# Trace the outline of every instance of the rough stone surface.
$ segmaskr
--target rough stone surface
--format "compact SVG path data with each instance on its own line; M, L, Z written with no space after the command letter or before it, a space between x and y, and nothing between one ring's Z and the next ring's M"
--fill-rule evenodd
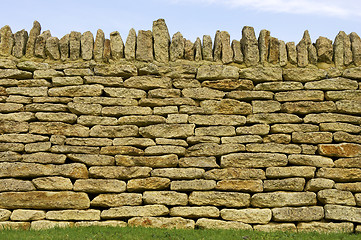
M316 205L317 201L316 198L316 194L311 192L274 192L270 193L257 193L252 196L251 201L251 205L254 207L276 207L297 206L305 206Z
M239 221L245 223L262 224L266 224L271 220L272 216L272 211L269 209L254 209L251 208L247 209L242 209L238 210L234 209L222 209L220 212L222 219L226 220L235 221Z
M128 223L129 226L153 227L156 228L169 228L174 229L172 228L179 229L194 229L195 224L193 220L186 219L179 217L166 218L156 217L134 217L129 220Z
M197 220L196 225L198 228L203 229L237 229L248 230L252 230L252 226L248 224L236 221L225 221L213 219L201 218Z
M250 195L245 193L229 192L218 192L214 191L206 192L201 192L193 191L189 196L189 203L192 205L211 205L215 206L236 207L246 207L250 205Z
M324 216L324 211L323 207L319 206L312 206L310 207L293 207L273 208L272 211L273 218L275 221L284 222L294 222L305 221L305 222L321 220Z

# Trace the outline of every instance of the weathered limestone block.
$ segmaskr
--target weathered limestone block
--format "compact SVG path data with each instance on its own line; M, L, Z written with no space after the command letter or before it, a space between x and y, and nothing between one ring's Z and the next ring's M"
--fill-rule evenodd
M166 215L170 212L169 211L167 207L163 205L147 205L143 206L123 206L115 208L111 208L107 210L103 210L101 214L101 218L104 219L124 218L128 217L141 216L161 216Z
M172 84L171 83L171 79L167 77L158 78L149 76L134 76L124 81L124 86L128 88L137 88L145 90L148 90L158 88L171 88Z
M59 39L56 37L50 37L46 40L45 47L45 52L46 56L50 57L50 59L57 60L61 59L60 58L59 43Z
M18 153L11 151L4 151L6 152L1 152L0 155L0 162L18 162L22 160L22 155Z
M39 210L18 209L17 209L13 211L10 217L11 220L14 221L33 221L45 219L46 214L45 211Z
M125 59L128 60L135 60L136 41L137 35L136 37L136 32L132 27L129 32L126 41L125 45L124 50Z
M75 226L73 222L63 221L55 221L43 220L40 220L36 221L32 221L30 227L31 230L43 230L55 228L67 228Z
M154 138L160 137L163 138L185 138L193 135L195 126L194 124L156 124L158 125L154 125L145 127L140 127L139 132L143 137Z
M247 119L243 116L235 115L192 115L188 118L189 123L193 123L199 125L244 125Z
M148 30L149 31L139 30L138 33L137 41L136 46L137 44L136 53L136 59L140 61L148 61L148 62L153 60L153 36L152 31Z
M334 100L332 101L339 100L360 100L361 98L361 91L359 90L346 90L344 91L327 91L325 97L328 100Z
M78 77L53 77L52 80L53 86L60 86L77 85L83 85L84 83L83 79L81 77L77 76Z
M54 77L60 77L64 76L64 73L62 71L58 71L53 69L49 69L45 70L35 70L34 73L34 79L52 79Z
M137 205L141 205L142 203L142 195L137 193L121 193L117 194L100 194L97 196L92 200L90 205L93 207L118 207L126 205L131 206Z
M294 223L268 223L270 224L259 225L255 225L254 224L253 229L257 231L269 232L282 231L287 232L285 231L292 232L296 232L297 230L297 229Z
M86 210L70 210L52 211L48 211L46 214L46 219L51 220L69 221L73 221L96 220L100 220L100 210L90 209Z
M252 123L268 124L281 123L298 123L302 122L302 119L297 116L297 115L285 113L260 113L258 114L248 115L247 118L247 122Z
M61 112L62 113L54 112L56 113L46 112L37 112L36 114L35 112L35 116L39 121L46 122L60 122L71 123L75 123L77 120L77 116L74 114L67 113Z
M325 112L331 112L336 111L336 106L334 102L330 101L320 102L305 101L301 101L299 102L289 102L283 103L281 109L283 112L299 114L306 114L318 112L324 113Z
M295 144L289 144L269 143L251 143L246 145L246 150L250 152L275 152L292 154L293 153L301 153L301 147Z
M263 140L261 136L255 135L244 135L240 136L228 137L223 137L221 138L222 144L233 143L261 143Z
M291 135L285 134L272 134L267 136L263 139L264 144L265 143L274 143L272 142L279 144L289 144L291 141ZM302 149L302 146L301 147ZM303 149L302 150L303 152Z
M65 142L65 143L69 145L82 146L111 146L113 141L111 139L103 138L67 138Z
M125 146L127 145L139 147L145 147L152 146L156 145L154 141L154 140L147 138L140 138L130 137L127 137L123 138L114 138L113 143L114 146L121 145ZM125 161L129 161L131 165L132 163L132 157L130 156L124 156L124 159L128 159ZM121 156L118 158L121 163L120 164L120 165L123 164L123 158ZM126 164L125 162L124 164Z
M220 143L220 139L219 137L207 136L192 136L187 138L187 143L191 145L197 144L200 143L214 143L218 144Z
M283 91L300 90L304 89L303 84L299 82L263 82L265 83L260 83L255 86L254 90L261 91L269 91L276 92Z
M251 205L255 207L276 207L297 206L305 206L316 205L317 201L316 196L316 194L312 192L274 192L270 193L257 193L252 196L251 201Z
M320 168L317 172L316 177L331 179L337 182L348 182L361 181L361 170L358 168Z
M176 181L172 181L170 187L171 190L178 191L184 191L203 190L211 190L215 188L216 184L217 183L213 180L209 180L195 179L197 180L193 180L187 181L188 180Z
M280 40L279 41L279 62L281 67L283 67L287 65L288 61L287 51L286 44L284 41Z
M1 192L16 191L32 191L36 190L32 182L27 180L13 179L0 179L0 190Z
M114 165L115 162L114 157L110 156L95 154L67 154L67 157L73 161L83 163L87 165L88 166L95 166L100 165L98 166L105 165Z
M326 90L354 90L358 89L358 83L357 81L339 77L340 78L335 78L322 80L318 81L308 82L305 85L305 89L309 89Z
M128 224L130 226L150 227L157 228L169 228L174 229L172 228L179 229L194 229L195 224L193 220L186 219L179 217L174 217L170 218L166 217L136 217L129 219Z
M110 41L109 39L105 39L104 44L103 57L103 61L107 63L109 63L109 61L111 57Z
M58 87L50 88L48 92L49 96L65 96L74 97L93 96L100 96L102 93L104 87L100 85L80 85L78 86L72 86Z
M226 79L222 80L219 80L203 81L201 85L203 86L201 87L207 87L215 89L224 91L235 90L252 90L254 86L252 81L247 79ZM198 87L196 86L189 86L192 87Z
M34 55L37 57L42 58L46 58L46 54L45 50L46 46L46 40L51 37L51 34L49 30L45 31L36 37Z
M221 166L222 168L231 167L238 167L255 168L259 168L275 166L286 166L288 161L287 160L287 156L283 154L273 153L260 153L256 152L258 153L234 153L227 155L221 157Z
M261 113L276 112L280 110L281 110L281 105L279 102L271 100L267 101L252 101L252 105L253 113Z
M86 104L70 102L69 104L68 102L68 109L73 113L79 115L100 115L102 110L102 106L99 104Z
M240 78L249 79L257 82L272 81L281 81L282 79L282 70L281 68L271 67L265 67L259 68L261 67L257 67L255 68L251 68L241 69L239 73Z
M306 123L314 123L318 124L324 122L343 122L360 124L361 122L361 118L356 116L352 116L343 114L331 113L322 113L318 114L310 114L305 116L304 121Z
M130 179L127 184L127 190L131 192L141 192L145 190L163 190L169 187L171 181L167 178L154 177L150 177L148 178L134 179Z
M219 211L216 207L210 206L207 206L203 207L174 207L170 209L170 213L169 211L170 216L180 217L193 218L210 217L212 218L213 217L217 218L219 215Z
M318 150L321 155L337 157L357 157L361 155L361 145L350 143L343 143L339 144L321 144L318 146Z
M51 190L49 191L55 190L62 191L71 190L73 189L73 185L70 179L69 178L59 177L39 177L41 178L36 178L32 180L32 182L38 190Z
M337 142L348 142L361 143L361 136L359 135L355 135L344 132L337 132L333 134L334 136L334 141Z
M361 131L361 127L359 126L346 123L342 123L338 122L340 123L320 123L320 130L323 131L337 132L339 131L351 133L360 133Z
M361 212L360 208L355 207L336 205L328 204L324 206L325 214L325 219L328 219L340 221L347 221L359 223L361 222Z
M205 180L206 179L223 180L234 179L265 179L265 173L263 170L259 169L255 169L237 168L225 168L223 169L215 169L207 171L204 175Z
M143 202L146 204L154 204L175 205L187 205L188 203L188 197L186 193L180 193L173 191L145 191L143 194Z
M75 181L74 186L74 191L79 191L89 193L117 193L124 192L126 189L126 183L123 181L118 180L114 179L79 179Z
M212 38L208 35L203 35L202 55L203 59L204 60L209 61L213 61L212 41Z
M106 76L116 77L120 77L129 78L129 77L137 75L137 69L136 67L131 65L116 64L112 64L110 65L100 65L94 68L94 71L95 75Z
M78 124L86 126L103 125L116 125L117 123L117 119L114 117L109 117L91 116L84 116L84 115L78 117L77 122Z
M199 80L211 80L230 79L238 79L239 77L239 68L233 66L217 65L203 65L198 68L197 73L197 77L195 77Z
M97 32L94 44L93 55L95 61L99 62L103 61L104 45L105 41L105 37L104 32L100 29L98 29ZM135 55L135 50L134 53Z
M70 125L65 123L59 122L35 122L29 124L29 133L44 134L52 134L59 135L72 136L85 137L89 137L89 129L86 127L79 125Z
M41 209L85 209L90 206L90 202L87 194L83 193L78 193L66 191L62 192L56 192L34 191L32 192L6 192L0 193L0 197L1 201L0 206L1 208L14 209L22 208ZM52 204L56 201L56 205Z
M169 61L169 54L170 36L164 19L159 19L155 21L153 21L153 25L152 29L154 42L154 56L156 61L165 63Z
M248 192L262 192L263 190L263 184L262 180L222 180L217 182L216 189L219 190Z
M270 36L269 47L268 62L272 64L276 64L279 63L280 57L280 42L277 38L271 37Z
M179 167L191 167L210 168L218 168L219 166L216 162L216 158L214 157L184 157L179 159Z
M285 178L287 179L273 180L264 180L264 187L263 185L264 191L303 191L305 183L305 179L303 178Z
M208 205L215 206L238 207L248 207L250 204L250 195L245 193L231 192L218 192L214 191L202 192L193 191L189 196L189 204L192 205Z
M355 157L357 158L341 158L337 159L334 163L335 163L335 167L340 168L357 168L359 167L361 162L361 158L359 157Z
M27 41L26 48L26 54L25 54L27 58L32 57L34 56L35 50L35 42L38 35L40 35L41 29L40 23L37 21L35 21L34 20L32 29L30 30L29 37Z
M357 33L353 32L349 34L350 39L351 43L352 58L353 62L356 66L360 66L361 64L361 40Z
M299 90L295 91L285 92L280 92L275 94L275 100L283 102L290 101L323 101L324 99L324 94L322 91L314 90Z
M355 199L352 193L348 191L343 191L335 189L323 189L325 190L321 190L317 193L317 197L319 201L323 204L333 204L346 205L355 206L356 204Z
M128 179L145 177L149 177L150 173L152 169L148 167L129 167L111 166L107 166L101 167L93 166L95 167L90 167L89 170L90 177L97 178L102 178L123 179Z
M85 83L88 84L100 84L107 87L118 87L123 86L123 79L120 77L110 77L92 76L84 76Z
M20 70L16 69L0 69L0 78L7 78L14 79L12 78L21 79L27 79L32 78L32 73L30 72ZM5 90L8 91L8 89Z
M26 51L26 46L28 39L28 33L23 28L22 30L15 33L14 36L14 45L12 51L12 55L18 58L20 58L25 55Z
M69 58L69 48L70 34L65 34L59 41L59 45L60 57L63 62Z
M167 167L176 167L178 164L178 159L177 155L171 154L172 155L154 156L130 156L120 155L116 156L116 165L127 166L145 166L154 168Z
M239 100L247 101L259 99L257 100L272 100L274 95L272 92L264 91L233 91L226 94L226 97L231 98L233 98Z
M297 224L297 229L298 231L317 232L324 232L328 233L333 232L340 233L338 232L351 233L355 230L354 229L353 223L347 222L334 223L332 222L302 222Z
M130 114L139 115L151 115L153 112L151 108L150 107L130 106L116 106L112 107L104 107L102 110L102 115L109 116L115 116L117 117L125 115L132 115Z
M93 127L92 127L90 131L90 136L95 137L107 137L111 138L118 137L126 137L137 136L138 134L138 127L133 125L113 126L107 126L97 125Z
M351 42L349 36L348 37L344 31L340 31L336 37L334 41L333 50L334 48L334 55L333 57L336 67L341 67L345 65L349 65L352 61Z
M349 68L345 70L344 71L342 75L342 76L346 78L357 79L361 79L360 72L361 68L360 67L357 67L353 68Z
M164 177L172 179L194 179L201 178L205 171L204 169L192 168L160 168L158 169L153 169L151 173L152 177Z
M344 191L357 192L361 192L361 182L355 182L353 183L337 183L335 184L335 188L338 190ZM356 200L356 204L358 204L359 200L357 199L361 196L356 194L355 196Z
M234 152L244 151L245 150L245 146L241 144L227 144L207 143L200 143L188 148L186 154L186 156L192 157L201 156L219 156Z
M225 31L221 31L220 34L220 41L222 49L221 50L221 59L224 64L227 64L232 62L233 60L233 53L232 49L230 45L230 35L229 33Z
M313 178L315 174L316 168L316 167L296 166L292 166L288 167L270 167L266 169L266 174L267 178L279 178L296 177Z
M178 32L173 35L169 50L170 54L170 61L175 61L178 59L182 59L184 58L184 54L185 42L183 37L181 33L179 32Z
M193 42L189 40L185 39L184 38L185 43L184 48L184 59L191 61L194 61L195 53L195 48L194 48L195 46Z
M209 127L199 127L195 129L195 136L232 136L236 135L235 128L236 127L230 126L211 126Z
M74 226L77 227L88 227L93 226L110 227L126 227L127 225L127 223L123 221L115 220L109 220L107 221L78 221L74 223Z
M221 60L222 47L221 38L221 31L219 30L217 30L214 39L213 56L213 61L215 61L216 62Z
M244 59L243 53L242 53L240 41L234 40L232 40L231 47L233 51L233 62L238 63L243 63Z
M15 41L14 39L14 35L12 33L11 28L7 25L0 29L0 36L1 40L0 45L0 55L6 57L11 55Z
M338 112L351 114L355 114L359 115L361 112L361 105L359 100L341 100L336 102L336 105Z
M327 71L323 70L324 69L304 68L291 68L287 69L283 69L283 76L284 80L288 81L305 82L315 81L323 79L325 79L327 75Z
M0 220L3 221L7 221L10 217L12 214L12 212L8 210L4 209L0 209Z
M25 148L24 145L25 144L17 143L0 143L0 151L8 151L23 152Z
M148 92L148 97L153 98L176 98L180 97L181 93L182 92L178 89L153 89Z
M80 40L81 46L81 56L83 60L91 60L93 57L94 39L93 34L89 31L87 31L83 33Z
M259 52L260 56L260 63L264 64L265 63L266 63L268 59L270 40L270 31L263 29L262 29L259 34L258 43Z
M226 221L211 219L203 218L201 218L197 220L196 225L198 228L203 229L237 229L248 230L252 230L252 226L248 224L236 221Z
M289 163L293 165L307 166L322 167L333 167L334 165L333 159L326 157L314 155L292 154L294 155L289 155L288 158Z
M317 192L323 189L330 189L334 187L336 182L330 179L322 178L313 178L308 181L305 188L305 191ZM340 190L342 190L341 188ZM344 190L346 190L345 188Z
M287 42L286 45L287 52L288 58L288 62L290 62L292 64L297 64L297 50L294 42Z
M30 222L14 222L6 221L4 222L0 222L0 229L3 230L3 229L6 230L10 229L13 230L29 230L30 226Z
M273 220L275 221L286 222L307 221L305 222L320 220L324 218L324 210L322 206L312 206L310 207L291 207L273 208L272 210Z
M248 208L246 209L222 209L220 212L222 219L227 220L244 222L242 223L266 224L271 220L272 216L272 211L269 209L264 209Z
M254 31L253 27L245 26L242 30L242 36L241 43L242 51L244 55L244 60L247 66L252 66L257 64L259 60L259 53L258 44Z
M250 126L238 127L236 130L237 135L266 135L268 134L270 130L270 126L266 124L257 124Z
M298 67L299 67L303 68L307 66L309 62L308 55L308 50L309 44L304 41L304 39L303 39L296 45L297 55L297 61Z
M316 41L317 56L319 62L332 63L333 51L332 40L328 39L324 37L319 37Z
M109 155L116 155L120 154L129 155L143 155L144 153L144 151L140 149L130 146L104 146L106 147L102 147L100 151L100 154Z
M203 87L201 88L186 88L182 90L182 94L184 97L188 97L194 99L200 100L213 99L221 99L224 97L225 93L221 91L209 88Z
M293 132L292 135L292 142L297 143L320 144L318 143L331 143L332 141L332 133L326 132Z

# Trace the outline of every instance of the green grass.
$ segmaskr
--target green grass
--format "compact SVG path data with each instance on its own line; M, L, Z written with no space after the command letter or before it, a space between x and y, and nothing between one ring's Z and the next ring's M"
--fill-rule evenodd
M79 228L53 229L36 231L34 230L0 230L0 240L23 240L59 239L64 240L72 239L77 240L110 240L114 239L129 240L159 240L157 239L166 240L186 240L191 239L198 240L202 239L209 240L231 240L235 239L240 240L250 240L259 239L270 240L277 239L288 240L290 239L311 240L315 239L320 240L330 240L334 239L351 240L361 239L361 235L341 233L324 234L316 233L303 233L281 232L272 232L270 233L254 231L234 230L187 230L161 229L134 227L135 228L128 227L122 228L118 227L83 227Z

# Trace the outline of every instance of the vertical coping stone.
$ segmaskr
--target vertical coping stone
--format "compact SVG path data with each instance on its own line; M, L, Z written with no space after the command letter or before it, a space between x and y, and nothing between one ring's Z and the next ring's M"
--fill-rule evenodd
M194 44L189 40L185 39L185 44L184 57L185 59L190 61L194 61Z
M98 62L104 61L103 60L104 47L105 37L104 32L100 29L98 29L97 32L95 40L93 53L94 55L94 60Z
M87 31L83 33L81 37L81 56L83 60L91 60L93 57L94 39L94 37L93 35L90 31Z
M3 56L9 56L11 55L14 44L14 37L11 30L10 26L6 25L0 29L0 55Z
M44 58L46 58L46 54L45 50L46 44L46 40L51 37L51 34L49 30L45 31L36 38L35 45L35 57Z
M130 29L125 45L125 50L124 48L125 56L126 60L135 60L136 41L137 35L136 37L136 32L133 28L131 29Z
M287 50L288 62L292 64L297 64L297 52L296 47L294 42L287 42L286 45Z
M221 46L222 46L221 51L221 59L224 64L227 64L232 62L233 60L233 52L230 43L230 35L228 32L224 31L223 30L220 34Z
M137 42L136 55L136 59L140 61L142 61L149 62L153 60L153 35L151 31L149 30L147 31L143 30L139 30L138 33Z
M198 36L194 44L195 54L195 61L201 61L202 59L202 46L201 41L199 37Z
M236 40L232 40L232 44L231 45L233 52L233 61L236 63L243 63L244 60L242 59L244 58L243 55L241 48L241 46L240 41Z
M103 60L106 62L110 62L109 61L111 57L110 41L109 39L105 39L104 44Z
M166 24L164 19L159 19L155 21L153 21L153 25L152 29L154 42L154 57L156 61L165 63L169 61L169 57L170 37L169 32Z
M280 49L279 56L280 54L279 58L280 66L282 66L282 67L287 65L288 60L287 59L287 51L285 42L281 40L279 40L280 47L278 48Z
M67 34L65 35L59 40L60 56L61 60L64 61L69 58L69 40L70 36L71 35Z
M183 59L184 57L184 52L185 42L183 37L181 33L179 32L178 32L173 35L171 44L170 45L170 59L171 61L175 61L178 59Z
M308 59L310 64L316 65L318 60L316 46L315 48L314 44L310 44L308 47Z
M204 35L203 38L202 54L203 60L209 61L213 61L212 43L212 38L208 35Z
M280 43L278 39L273 37L270 37L269 45L269 49L268 62L272 63L273 64L277 64L279 62L280 50Z
M320 62L324 62L329 64L332 63L333 51L332 40L329 39L321 36L316 40L316 46L318 61Z
M22 29L22 30L15 33L14 36L14 41L15 41L12 53L13 53L13 56L20 58L24 56L26 52L26 44L28 40L28 34L26 30Z
M352 55L353 61L356 66L361 66L361 40L357 33L353 32L349 35L350 37L351 45Z
M41 30L41 26L39 22L34 20L32 29L30 31L28 40L26 46L26 51L25 56L29 58L34 56L35 52L35 43L36 39L40 34Z
M260 63L262 64L266 63L268 59L270 35L270 31L264 29L262 30L261 30L259 35L258 42L259 51L260 57Z
M70 54L69 56L70 60L76 60L80 58L81 39L81 33L79 32L73 31L70 33L69 40L69 48Z
M254 28L249 26L245 26L242 30L242 34L241 45L244 56L244 60L247 66L252 66L256 65L259 61L259 54L258 43L255 35Z
M297 53L297 61L298 67L306 67L308 64L309 63L308 58L308 48L311 43L311 39L308 30L305 30L304 33L303 37L296 47Z
M333 50L334 48L334 60L336 67L341 67L345 65L349 65L352 61L351 43L350 39L346 34L344 31L340 31L336 37L334 43Z
M60 58L59 43L59 39L56 37L51 37L46 40L46 49L45 47L46 54L49 58L55 60L59 60Z
M124 44L122 39L118 31L113 31L115 32L110 33L110 43L111 57L112 59L117 60L123 58L124 58Z
M221 39L221 32L218 30L217 29L215 36L214 42L213 55L213 61L220 61L221 59L221 52L222 46L221 41L220 37Z

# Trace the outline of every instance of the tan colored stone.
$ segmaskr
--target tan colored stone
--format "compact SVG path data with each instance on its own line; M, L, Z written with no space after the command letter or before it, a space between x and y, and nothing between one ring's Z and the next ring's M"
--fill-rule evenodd
M214 143L218 144L220 143L220 139L219 137L207 136L190 136L192 137L187 137L187 143L191 144L192 145L200 143Z
M354 231L354 227L353 223L347 222L334 223L332 222L302 222L297 224L297 230L300 232L305 232L303 231L310 232L327 232L325 233L336 232L351 233Z
M352 116L343 114L331 113L321 113L319 114L309 114L305 116L304 121L306 123L315 123L317 124L325 122L340 122L355 123L360 124L361 122L361 118L356 116Z
M333 204L346 205L355 206L356 204L355 199L352 193L348 191L343 191L335 189L323 189L325 190L320 190L317 194L318 201L319 201L323 204Z
M168 62L169 60L169 50L170 38L167 26L166 25L164 19L159 19L155 21L153 21L153 27L152 29L154 41L154 56L156 61L163 62Z
M29 37L27 41L26 48L26 57L30 57L34 56L35 45L35 41L38 35L40 35L41 29L40 23L38 21L34 21L33 24L31 31L30 29Z
M92 226L107 227L126 227L127 225L127 223L123 221L113 220L109 220L107 221L83 221L75 222L74 225L76 227L88 227Z
M339 131L351 133L360 133L361 131L361 127L359 126L354 125L346 123L320 123L320 130L323 131L329 131L334 132Z
M270 193L257 193L252 196L251 201L251 205L255 207L276 207L297 206L305 206L316 205L317 201L316 198L316 194L311 192L274 192Z
M62 62L63 61L67 60L67 59L69 56L69 44L70 34L67 34L63 36L59 41L59 48Z
M25 152L29 153L40 152L44 152L49 151L51 147L51 143L47 142L40 142L38 143L30 143L25 145Z
M95 154L74 154L70 153L72 154L67 154L67 157L71 160L77 162L83 163L87 165L88 166L95 166L100 165L98 166L105 165L114 165L115 162L114 157L110 156Z
M293 144L289 144L269 143L251 143L246 145L246 150L250 152L271 152L286 153L290 154L295 153L301 153L301 147L297 145Z
M153 59L153 36L152 31L148 30L149 31L139 30L138 33L136 46L136 59L140 61L152 61Z
M236 127L230 126L212 126L210 127L199 127L195 129L195 136L232 136L236 135L235 128Z
M85 126L104 125L117 125L117 119L114 117L107 117L93 116L89 116L81 115L83 116L79 116L77 120L77 123Z
M24 145L25 144L17 143L0 143L0 151L10 151L23 152L25 148Z
M283 103L281 109L283 112L299 114L305 114L321 112L323 113L326 112L331 112L336 111L336 106L334 102L330 101L320 102L305 101L301 101L299 102L289 102Z
M293 165L309 166L320 167L333 167L334 165L333 159L326 157L314 155L307 155L295 154L293 155L289 155L288 158L289 163Z
M253 228L255 231L272 232L280 231L285 232L296 232L297 230L297 229L294 223L268 223L270 224L260 225L254 225Z
M200 82L195 79L174 79L173 82L173 86L176 88L182 89L187 88L197 88L201 87L201 86ZM205 85L205 87L208 87L213 88L210 86ZM207 82L206 80L205 82Z
M294 42L287 42L286 45L287 53L288 57L288 61L292 64L297 64L297 52L296 47Z
M108 166L100 167L94 166L96 167L90 167L89 169L89 173L91 177L98 178L105 178L124 179L128 179L144 177L148 177L152 169L148 167L130 167L112 166Z
M239 221L245 223L267 224L271 219L272 217L272 211L269 209L262 209L249 208L245 209L222 209L220 212L222 219L226 220L235 221Z
M345 69L342 75L344 76L342 77L354 79L359 79L361 78L360 73L361 68L359 67L354 67L356 68L351 68Z
M33 163L24 163L18 162L12 163L4 162L0 164L0 177L14 177L29 178L45 176L60 176L72 178L88 178L88 172L86 166L82 164L76 163L72 164L54 165L49 164L45 165Z
M75 153L92 154L100 154L99 147L80 146L62 145L53 145L50 150L51 152L56 153L64 153L62 154L71 153ZM43 149L42 151L44 151Z
M273 208L272 210L273 220L275 221L286 222L307 221L311 221L320 220L324 218L324 211L323 207L319 206L313 206L309 207L291 207Z
M334 163L335 163L335 167L340 168L359 168L359 167L361 163L361 157L356 157L358 158L341 158L337 159Z
M15 209L12 213L10 217L11 220L14 221L33 221L45 219L46 214L45 211L39 210L18 209L17 209Z
M240 136L228 137L223 137L221 138L222 144L233 143L259 143L263 141L261 136L256 135L244 135Z
M361 222L361 216L360 212L361 212L360 208L356 207L345 206L328 204L324 206L325 214L325 219L335 220L340 221L347 221L359 223Z
M70 179L69 178L59 177L39 177L41 178L36 178L32 180L32 182L38 190L55 190L62 191L73 190L73 185Z
M180 181L172 181L170 187L171 190L180 191L185 191L204 190L211 190L215 188L216 184L217 183L213 180L209 180L195 179L197 180L192 180L188 181L184 180Z
M203 207L174 207L170 209L170 216L181 217L192 218L211 217L218 217L219 215L219 211L216 207L210 206L207 206Z
M252 110L252 108L251 104L243 102L238 101L233 99L223 99L219 101L215 100L206 100L201 102L200 105L206 114L217 114L234 115L232 114L241 115L246 115L251 114Z
M107 210L103 210L101 214L101 218L104 219L109 219L130 217L139 216L161 216L166 215L170 212L169 211L167 207L163 205L147 205L143 206L123 206L115 208L111 208Z
M361 105L359 100L341 100L336 102L337 111L342 113L355 114L360 114L361 112Z
M264 191L303 191L305 184L305 179L303 178L285 178L287 179L273 180L264 180L263 185Z
M268 134L270 130L270 126L266 124L254 124L256 125L249 126L239 127L236 129L236 133L239 135L249 135L247 134L254 135L266 135Z
M250 204L250 195L245 193L231 192L221 192L213 191L201 192L193 191L189 196L189 204L194 205L210 205L215 206L238 207L248 207Z
M282 154L272 153L231 153L233 154L226 155L221 157L221 166L222 168L229 167L240 167L253 168L264 167L279 166L283 166L287 165L287 159L286 155Z
M186 148L180 146L168 145L158 145L154 146L150 146L148 147L144 150L144 154L149 155L160 155L175 154L179 156L184 156L186 152Z
M201 178L205 171L203 169L195 168L159 168L157 169L153 169L151 173L152 177L164 177L174 179L190 179Z
M0 222L0 229L4 229L19 230L28 230L30 227L30 222L11 222L5 221L7 222Z
M302 122L302 119L297 116L298 115L283 113L257 113L259 114L248 115L247 118L247 122L252 123L270 124L279 123L298 123Z
M31 182L31 181L16 179L0 179L0 190L1 192L16 191L32 191L36 190L34 186Z
M357 192L361 192L361 182L355 182L353 183L337 183L335 184L335 188L338 190L344 191ZM357 196L355 194L356 199L356 202L358 202Z
M302 83L298 82L285 82L281 81L283 82L268 82L260 83L255 86L254 90L261 91L273 91L271 92L286 91L301 90L304 88Z
M102 93L104 87L101 85L80 85L78 86L74 86L56 87L49 89L49 93L48 91L49 96L64 96L75 97L94 96L100 96Z
M247 79L221 79L223 80L203 81L202 83L202 87L206 87L210 88L224 91L237 90L252 90L254 86L252 81ZM189 86L192 87L199 87L197 86Z
M112 107L104 107L102 110L102 115L109 116L115 116L117 117L125 115L132 115L130 114L137 115L149 115L153 113L152 109L150 107L132 106L116 106Z
M344 132L337 132L333 134L334 141L337 142L342 142L340 143L348 142L361 143L361 136L359 135L354 135Z
M188 148L186 152L186 156L188 157L205 156L219 156L228 154L234 152L244 151L245 150L245 146L241 144L227 144L207 143L200 143Z
M102 147L99 153L101 154L108 155L119 155L117 154L123 155L121 154L128 155L144 155L144 151L140 149L130 146L104 146L106 147Z
M320 168L317 172L316 177L331 179L337 182L346 182L361 181L361 170L358 168Z
M127 205L141 205L142 203L142 195L137 193L121 193L119 194L100 194L93 199L90 204L93 207L117 207Z
M148 178L134 179L130 179L127 184L127 190L131 192L135 192L133 191L140 192L146 190L163 190L169 187L171 181L167 178L154 177L150 177Z
M176 139L160 138L156 138L156 144L161 145L172 145L186 147L188 146L188 143L184 140L180 139Z
M90 136L95 137L108 137L112 138L117 137L126 137L137 136L138 134L138 127L133 125L115 126L107 126L97 125L93 127L92 127L90 131Z
M146 204L154 204L175 205L187 205L188 201L188 197L187 194L183 193L179 193L174 191L145 191L143 194L143 202Z
M153 98L169 98L180 97L181 93L181 90L177 89L165 89L159 88L157 89L153 89L148 91L148 97Z
M184 97L188 97L194 99L200 100L213 99L221 99L226 94L223 92L218 90L205 87L201 87L203 88L185 88L182 90L182 94Z
M227 179L225 180L232 179L265 179L265 172L261 169L256 169L236 168L225 168L223 169L215 169L207 171L204 175L204 178L207 179L222 180Z
M295 166L294 166L289 166L291 167L270 167L266 169L266 174L267 178L279 178L296 177L313 178L315 174L316 168L316 167Z
M73 222L61 221L55 221L43 220L40 220L36 221L32 221L31 224L30 229L33 230L43 230L55 228L68 228L73 226L74 224Z
M83 193L78 193L66 191L61 192L32 191L34 192L6 192L0 193L0 197L1 201L0 206L1 208L14 209L22 208L41 209L85 209L90 206L90 202L87 194ZM56 205L52 204L56 201Z
M156 145L154 141L154 140L147 138L140 138L130 137L126 137L124 138L114 138L113 143L113 145L117 146L118 145L127 146L127 145L139 147L145 147L152 146ZM124 157L126 157L125 155Z
M0 155L0 162L18 162L22 160L22 155L18 153L10 151L4 151L6 152L1 152Z
M174 217L170 218L166 217L135 217L130 219L129 218L128 225L131 226L151 227L158 228L169 228L174 229L172 228L179 229L194 229L195 224L193 220L185 219L184 219L180 217Z
M76 221L83 220L81 221L88 220L100 220L100 210L90 209L86 210L70 210L52 211L48 211L46 214L46 219L50 220L71 221Z
M101 65L94 68L94 73L97 75L103 76L120 77L129 78L129 77L137 75L137 70L136 66L120 64L112 64L110 65ZM135 50L134 53L135 55ZM127 53L126 56L127 58Z
M28 162L41 163L45 164L44 163L64 164L66 159L66 156L61 154L57 154L44 152L37 152L39 153L28 154L24 154L23 157L23 162Z
M248 26L244 26L242 30L241 48L244 55L244 60L247 66L252 66L257 64L259 60L259 53L258 44L253 27Z
M318 150L321 155L336 157L357 157L361 155L361 145L349 143L343 143L339 144L321 144L318 146Z
M175 167L178 163L178 157L175 155L154 156L129 156L119 155L117 156L116 157L116 163L117 165L126 166L140 166L159 167Z
M179 159L179 167L191 167L210 168L218 168L219 166L216 162L216 158L214 157L185 157Z
M158 77L146 76L134 76L124 81L124 86L128 88L135 88L139 89L148 90L158 88L171 88L171 79L167 77L157 78Z
M197 75L197 79L200 80L210 80L229 79L238 79L239 77L238 68L233 66L219 65L203 65L198 68Z
M79 191L89 193L117 193L124 192L126 189L126 183L123 181L118 180L114 179L78 179L74 184L74 191Z
M140 134L144 137L148 137L153 138L157 137L168 138L184 138L193 135L195 125L193 124L157 124L159 125L154 125L146 127L141 127L140 130Z
M251 68L241 69L239 73L240 74L240 78L249 79L257 82L260 81L262 82L267 81L281 81L282 79L282 70L281 68L267 67L258 68L260 67L256 68Z
M41 112L37 112L36 114L35 112L35 116L39 121L52 122L59 122L72 123L76 122L77 118L78 117L74 114L66 113L55 113Z
M288 69L283 69L283 79L287 81L307 82L311 81L315 81L323 79L326 79L327 72L326 71L322 69L304 68L290 68Z
M322 91L316 90L296 90L298 91L280 92L276 93L275 96L275 100L283 102L286 101L323 101L324 99L324 94Z
M309 89L326 90L354 90L358 89L358 82L354 80L352 80L345 78L330 78L332 79L319 80L321 81L307 82L305 85L305 89Z
M170 57L170 61L175 61L178 59L182 59L184 58L184 54L185 42L183 36L180 32L178 32L174 34L172 38L169 50Z
M293 132L292 135L292 141L295 143L305 143L312 144L327 143L331 143L332 141L332 133L326 132L305 132L307 133L301 132Z
M120 77L110 77L92 76L85 76L84 79L86 84L100 84L107 87L118 87L123 86L123 79Z
M263 113L272 112L276 112L280 110L281 110L281 105L279 102L270 100L271 101L252 101L253 113Z
M198 228L203 229L235 229L248 230L252 230L252 226L251 225L236 221L226 221L211 219L203 218L201 218L197 220L196 225Z
M226 94L226 97L229 98L246 101L259 99L260 100L272 100L274 95L272 92L266 91L257 91L243 90L241 91L232 91Z
M289 144L291 141L291 135L285 134L272 134L263 138L263 142L266 143L270 143L285 144ZM302 146L301 147L302 149Z

